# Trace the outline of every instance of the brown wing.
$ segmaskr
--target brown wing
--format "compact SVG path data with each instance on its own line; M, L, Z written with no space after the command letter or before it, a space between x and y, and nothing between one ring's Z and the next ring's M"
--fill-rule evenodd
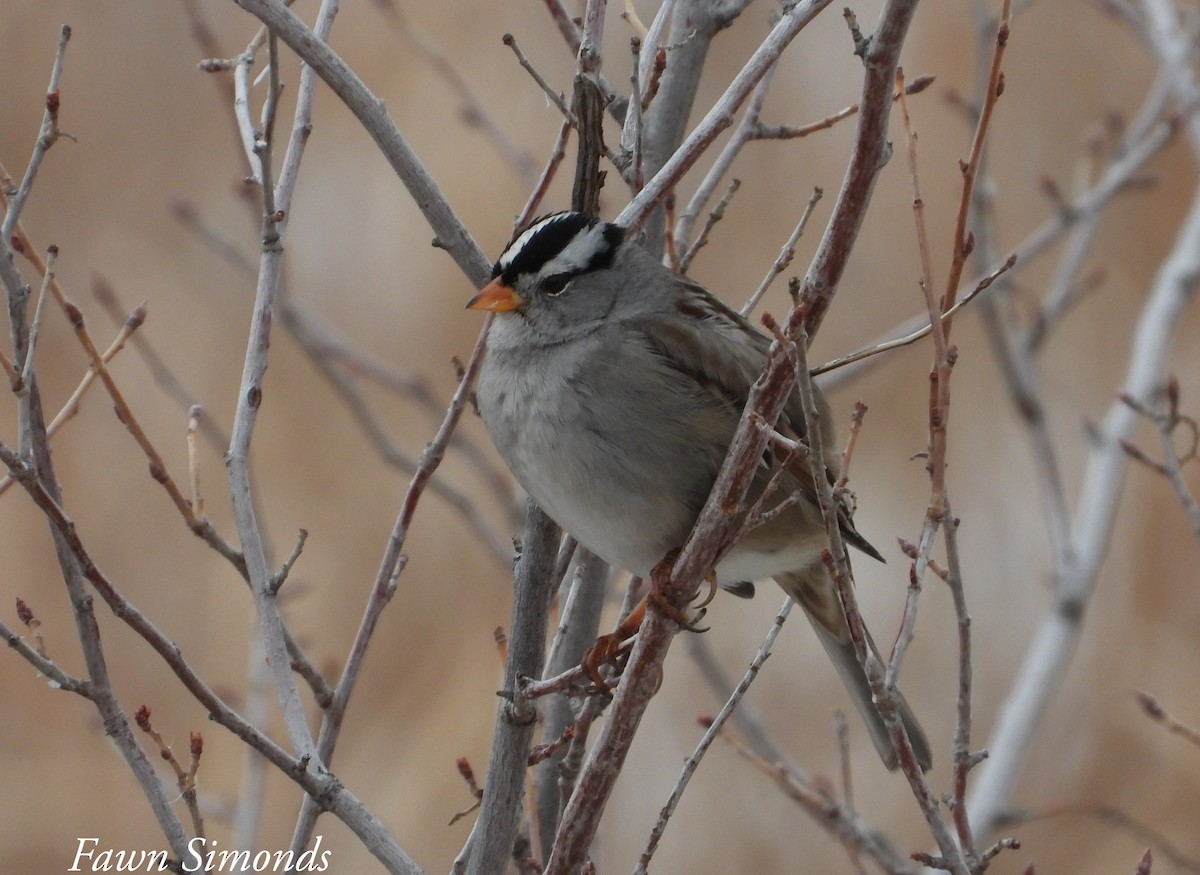
M679 281L689 292L675 299L676 312L641 320L646 343L674 369L691 380L718 403L728 408L731 433L743 411L753 384L762 372L771 342L745 319L695 283L680 277ZM817 388L816 399L821 423L827 475L831 484L836 480L840 466L831 411L822 393ZM793 391L777 424L778 430L787 437L804 440L805 435L803 407L798 391ZM816 506L816 491L806 460L798 459L788 466L790 485ZM854 527L847 508L838 506L839 523L845 541L882 562L884 558ZM772 444L763 459L762 482L783 462L779 450ZM703 349L699 346L695 329L697 321L705 328Z

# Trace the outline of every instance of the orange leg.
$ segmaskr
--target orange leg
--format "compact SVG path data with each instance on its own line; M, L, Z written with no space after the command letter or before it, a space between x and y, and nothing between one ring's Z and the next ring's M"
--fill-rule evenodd
M599 671L604 665L613 663L622 643L636 634L643 620L649 595L640 601L621 622L613 633L601 635L583 657L581 665L588 677L600 688L607 689L608 685Z
M668 579L677 555L674 551L654 568L651 575L651 591L630 612L621 622L614 632L600 636L581 661L581 666L592 682L602 689L609 688L600 671L603 666L614 662L622 643L637 633L644 619L648 602L653 604L658 611L688 631L701 632L706 630L696 625L703 615L703 609L714 597L717 587L715 574L708 575L710 590L706 597L698 606L700 613L691 618L663 592L662 583Z

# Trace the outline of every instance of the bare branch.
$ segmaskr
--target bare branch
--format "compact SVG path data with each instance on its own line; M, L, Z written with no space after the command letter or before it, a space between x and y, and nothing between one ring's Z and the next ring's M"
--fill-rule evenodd
M799 139L830 128L837 123L856 114L860 104L854 103L834 113L819 121L798 127L782 126L767 126L759 122L751 132L751 139ZM904 95L914 95L922 92L935 82L935 76L924 75L915 78L905 86ZM897 92L895 99L899 99L901 92Z
M815 335L832 301L861 226L879 173L890 156L888 128L899 51L915 13L916 3L911 0L888 0L882 9L868 49L863 57L865 74L853 150L849 159L847 172L822 238L803 282L802 295L809 303L806 330L810 338Z
M783 760L768 761L748 748L730 733L726 732L721 735L744 757L761 772L771 779L785 796L806 811L813 820L844 845L852 856L863 856L872 860L884 871L893 875L914 875L920 870L888 841L887 837L865 823L846 805L839 805L826 788L801 773Z
M1139 691L1136 695L1138 702L1142 709L1149 717L1167 728L1169 732L1179 735L1196 746L1200 746L1200 730L1178 719L1166 709L1158 698L1148 693Z
M522 675L533 676L541 667L545 649L546 622L551 598L558 581L552 578L557 553L558 527L539 509L530 502L527 513L526 535L514 582L514 597L504 689L512 698L502 696L481 808L488 816L481 819L472 835L467 872L473 875L501 871L512 850L517 828L529 750L535 726L536 708L519 693L519 680ZM541 534L538 538L527 537L535 529Z
M59 31L58 43L45 100L45 108L39 133L25 173L16 191L12 196L3 220L0 224L0 240L4 241L0 246L8 248L18 221L46 154L59 138L58 119L60 104L60 83L66 47L71 35L71 28L63 24Z
M638 227L721 132L732 124L734 113L799 32L829 4L829 0L800 0L787 10L771 32L733 80L722 96L686 139L616 218L617 224Z
M33 647L0 620L0 638L19 655L34 667L41 676L45 677L52 688L74 693L88 699L94 699L91 685L87 680L70 675L62 669L52 660L47 657L40 647ZM22 605L19 601L18 608Z
M787 597L765 638L751 662L743 678L716 716L707 722L706 730L695 750L685 761L683 769L661 812L635 870L635 875L645 875L651 859L666 828L692 776L698 767L701 760L756 678L761 667L769 657L775 641L793 606L792 599Z
M1056 691L1081 632L1082 610L1094 589L1100 568L1110 544L1127 456L1119 441L1130 436L1139 416L1128 405L1116 400L1098 427L1094 445L1090 447L1080 497L1064 565L1058 571L1057 606L1041 623L987 745L991 754L969 798L970 817L978 836L990 835L1005 810L1032 735ZM1122 394L1148 404L1163 384L1166 358L1180 313L1193 296L1200 273L1200 197L1195 198L1171 249L1148 294L1134 330Z
M823 191L819 187L814 189L797 224L783 246L779 255L757 288L739 311L744 317L754 310L772 284L787 268L795 257L795 246L805 229L817 203L823 195Z
M438 246L448 252L473 285L482 286L489 276L491 264L449 206L442 192L390 118L383 103L370 92L362 81L331 48L286 7L271 0L237 0L238 5L259 19L313 68L355 115L379 147L412 196L435 232Z
M261 166L263 207L261 240L262 256L249 337L226 465L235 519L256 604L267 662L271 669L287 730L297 755L321 767L292 672L285 642L283 623L271 585L272 576L254 502L249 467L250 444L262 399L271 328L282 265L283 249L276 206L272 162L274 107L279 86L275 36L269 36L271 81L265 111L267 121L257 152Z
M461 116L466 124L480 129L498 152L506 161L523 184L530 185L534 180L535 166L533 156L513 140L474 92L446 52L429 36L414 24L398 0L375 0L375 4L388 22L457 96L462 105Z

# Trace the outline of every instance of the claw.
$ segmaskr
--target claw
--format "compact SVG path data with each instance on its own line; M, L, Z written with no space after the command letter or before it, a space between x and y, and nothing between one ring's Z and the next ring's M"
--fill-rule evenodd
M705 579L709 584L709 590L707 596L699 604L695 606L697 610L701 611L709 605L714 599L718 590L718 584L715 571L711 571Z
M699 634L709 631L710 627L698 625L702 621L706 614L706 610L701 607L691 619L681 627L686 631Z
M677 606L669 599L657 591L652 590L647 599L652 602L657 610L685 631L698 632L707 631L707 627L700 627L698 624L706 614L706 610L702 605L691 615Z

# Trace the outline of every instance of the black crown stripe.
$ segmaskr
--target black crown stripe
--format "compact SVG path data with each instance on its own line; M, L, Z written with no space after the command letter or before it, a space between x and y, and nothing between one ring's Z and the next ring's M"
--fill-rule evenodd
M536 220L516 235L493 268L493 278L500 277L506 285L513 285L519 275L536 273L563 251L578 234L596 225L599 220L578 212L561 212L547 215ZM605 268L611 264L616 247L624 237L624 230L615 225L606 224L603 234L606 247L595 253L580 273ZM511 248L530 228L537 229L515 251Z

